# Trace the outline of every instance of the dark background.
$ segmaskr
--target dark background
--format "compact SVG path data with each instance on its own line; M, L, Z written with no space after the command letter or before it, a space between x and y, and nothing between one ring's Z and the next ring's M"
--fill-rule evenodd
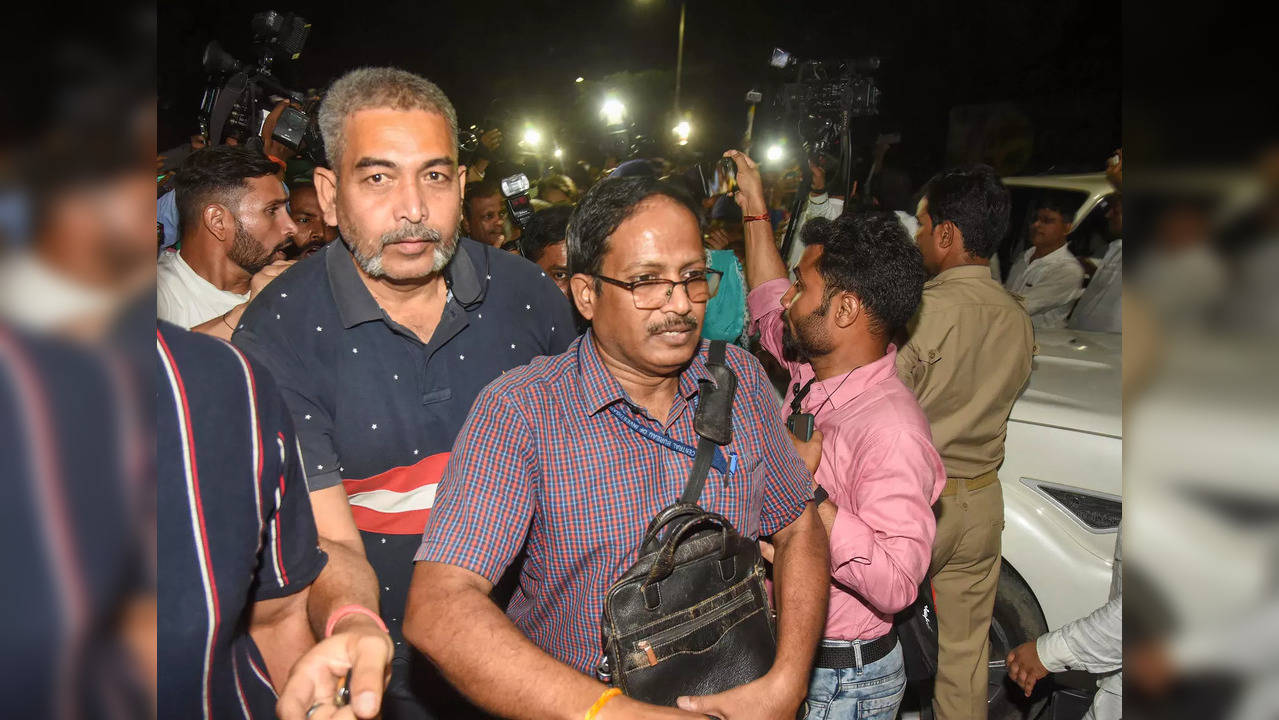
M882 94L880 116L858 127L853 146L868 148L879 131L900 131L904 142L889 154L889 164L907 170L916 186L946 163L988 161L1004 174L1101 170L1107 156L1121 144L1121 56L1119 4L1103 2L998 0L960 3L895 0L891 2L752 3L691 0L687 5L682 104L694 128L689 150L709 156L741 143L746 119L745 92L754 87L766 95L756 120L756 154L787 132L768 107L784 75L767 67L770 49L777 45L807 59L882 57L876 80ZM645 154L678 155L670 145L679 4L673 0L606 0L577 3L430 2L401 0L331 6L222 0L159 5L159 147L178 145L196 130L196 113L206 78L199 64L205 43L214 38L239 59L251 60L249 17L260 10L296 11L314 25L300 60L275 62L276 75L290 88L321 88L346 69L359 65L394 64L436 81L456 104L461 125L502 126L510 136L526 123L534 124L575 157L599 161L599 107L606 92L616 92L626 104L634 133L652 136L662 143Z

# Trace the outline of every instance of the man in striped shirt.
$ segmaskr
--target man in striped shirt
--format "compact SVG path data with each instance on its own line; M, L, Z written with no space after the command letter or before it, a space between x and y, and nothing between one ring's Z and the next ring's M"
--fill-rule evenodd
M560 355L537 359L493 382L480 394L456 442L418 553L404 627L405 637L424 651L458 689L487 711L509 718L596 717L600 719L701 717L793 719L803 699L827 604L827 542L810 500L812 478L785 433L774 394L760 364L745 351L730 344L725 363L738 375L731 442L722 449L732 459L711 472L698 504L725 517L747 538L771 537L776 550L773 572L778 644L773 668L763 677L717 695L679 698L679 710L614 697L591 674L601 657L600 620L606 590L633 563L648 520L680 497L694 459L675 448L696 445L693 419L698 380L709 376L701 333L707 302L717 288L718 274L708 267L695 208L686 194L651 177L607 179L591 190L570 219L568 244L573 300L593 327ZM526 552L517 589L505 615L488 594L524 547ZM674 441L670 446L650 439L659 433Z
M345 577L325 570L326 555L320 548L291 421L270 375L226 343L161 322L155 335L159 366L157 406L158 623L159 711L160 717L273 718L279 689L284 690L278 708L281 717L321 719L335 711L338 679L351 670L350 701L358 718L376 716L393 645L373 610L352 604ZM315 636L330 636L316 646Z

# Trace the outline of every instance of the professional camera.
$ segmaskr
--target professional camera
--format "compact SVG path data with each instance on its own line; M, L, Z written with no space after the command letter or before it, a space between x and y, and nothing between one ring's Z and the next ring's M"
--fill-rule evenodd
M877 116L880 92L871 74L880 67L880 58L874 57L852 60L824 61L801 60L780 48L773 48L770 66L779 69L797 68L794 81L785 83L774 99L774 106L786 121L795 123L802 143L811 157L836 151L849 118Z
M880 58L872 57L855 60L820 61L799 59L781 48L774 48L769 64L779 70L795 69L794 79L781 85L780 92L775 95L772 104L784 125L794 127L809 161L821 167L827 175L828 183L844 194L853 188L852 178L854 159L851 126L851 119L872 117L878 114L880 93L871 74L880 67ZM792 209L792 216L800 218L812 178L807 164L801 164L802 181ZM782 242L782 257L789 258L795 242L795 231L800 223L790 223ZM854 206L852 202L845 202L845 213Z
M315 164L324 164L324 147L315 119L318 98L308 98L305 93L285 88L272 73L272 65L281 55L291 61L299 58L311 27L307 20L295 14L266 11L253 16L251 22L252 43L257 56L254 64L243 63L226 52L215 39L206 46L202 62L210 82L203 95L199 115L200 129L212 145L220 144L225 136L234 134L252 137L260 134L264 121L275 105L273 97L289 101L277 121L271 137Z

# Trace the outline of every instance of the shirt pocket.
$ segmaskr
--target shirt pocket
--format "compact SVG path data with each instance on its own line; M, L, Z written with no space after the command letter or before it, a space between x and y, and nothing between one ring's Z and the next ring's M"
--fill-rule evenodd
M943 354L940 347L932 348L920 348L917 359L912 370L913 387L919 388L929 372L931 367L941 360Z

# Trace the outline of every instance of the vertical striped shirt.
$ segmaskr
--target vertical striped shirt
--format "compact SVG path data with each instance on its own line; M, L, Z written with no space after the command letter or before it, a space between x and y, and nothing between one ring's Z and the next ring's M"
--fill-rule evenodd
M261 656L248 633L248 613L255 602L288 596L307 587L324 567L326 557L319 547L308 494L289 415L270 376L229 344L160 322L155 336L158 359L157 435L159 602L158 612L159 710L160 717L274 718L275 696Z

